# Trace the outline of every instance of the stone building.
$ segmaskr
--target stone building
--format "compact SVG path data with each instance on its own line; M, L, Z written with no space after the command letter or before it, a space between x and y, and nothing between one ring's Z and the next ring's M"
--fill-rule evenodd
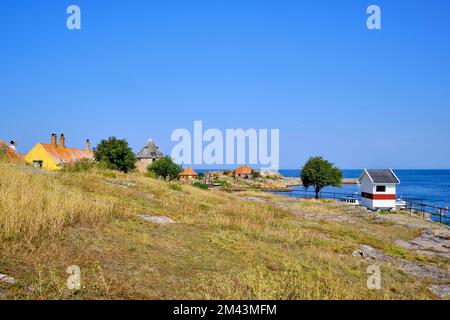
M139 172L147 172L147 169L150 164L159 159L164 157L164 155L159 149L150 137L145 145L136 156L138 160L136 167L137 168Z

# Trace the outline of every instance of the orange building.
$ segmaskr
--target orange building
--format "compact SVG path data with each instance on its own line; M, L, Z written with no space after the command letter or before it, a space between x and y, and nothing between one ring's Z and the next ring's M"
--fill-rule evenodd
M3 156L5 156L7 161L10 162L20 163L25 161L24 160L23 157L14 150L15 149L7 145L4 141L0 140L0 157ZM14 144L14 142L11 143Z
M189 167L184 170L184 171L179 174L180 179L189 181L192 180L196 179L198 176L198 175L194 170Z
M252 173L253 173L253 169L251 167L247 166L240 166L242 167L238 167L234 172L234 176L236 177L240 177L247 178L251 177Z

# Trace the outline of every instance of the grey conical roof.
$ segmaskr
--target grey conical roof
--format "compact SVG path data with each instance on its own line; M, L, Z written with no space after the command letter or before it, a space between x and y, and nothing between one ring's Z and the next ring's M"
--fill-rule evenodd
M161 152L153 141L152 139L149 139L146 144L137 155L138 160L139 159L148 159L159 158L164 156L162 152Z

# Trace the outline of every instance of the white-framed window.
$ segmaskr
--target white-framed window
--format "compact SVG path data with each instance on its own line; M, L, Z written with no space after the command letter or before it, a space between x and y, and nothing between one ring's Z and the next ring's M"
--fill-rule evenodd
M39 160L34 160L33 162L33 166L36 168L41 169L43 166L43 161Z

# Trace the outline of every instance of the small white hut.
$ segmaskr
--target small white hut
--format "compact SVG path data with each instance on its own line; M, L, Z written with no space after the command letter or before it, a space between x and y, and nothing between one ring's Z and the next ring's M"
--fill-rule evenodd
M361 185L361 190L362 206L363 206L371 210L388 210L395 209L396 205L396 186L401 182L391 169L364 169L364 170L358 180Z

